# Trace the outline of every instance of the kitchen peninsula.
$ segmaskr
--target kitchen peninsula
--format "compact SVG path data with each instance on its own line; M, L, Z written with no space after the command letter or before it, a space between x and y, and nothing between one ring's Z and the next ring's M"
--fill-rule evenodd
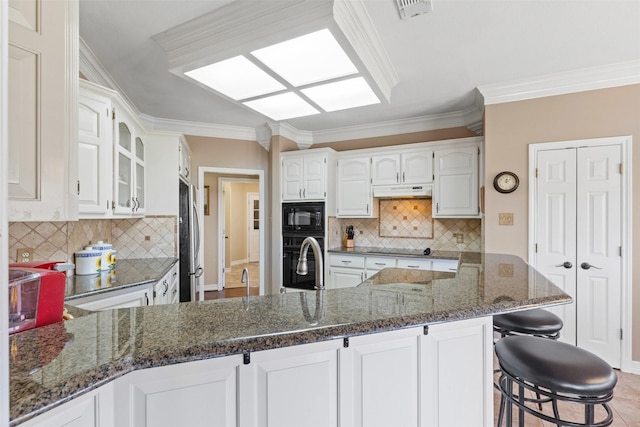
M146 426L205 425L275 426L386 425L446 425L493 425L491 315L499 313L569 303L572 299L517 256L491 254L462 254L457 273L390 268L382 270L358 287L93 312L70 321L10 336L11 354L10 363L11 425L63 425L70 420L85 420L83 425L118 426Z

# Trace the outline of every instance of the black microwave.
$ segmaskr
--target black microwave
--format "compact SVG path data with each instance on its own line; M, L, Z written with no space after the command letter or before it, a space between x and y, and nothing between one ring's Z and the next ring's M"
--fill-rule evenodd
M319 234L323 234L325 229L324 224L324 203L312 202L301 202L297 203L282 203L283 210L282 219L282 228L283 232L302 232Z

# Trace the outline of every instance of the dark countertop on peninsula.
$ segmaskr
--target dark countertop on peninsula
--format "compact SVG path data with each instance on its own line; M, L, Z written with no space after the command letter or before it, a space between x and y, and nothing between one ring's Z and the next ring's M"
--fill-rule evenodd
M141 285L147 283L154 283L161 279L171 268L178 260L177 258L154 258L150 259L128 259L118 260L114 269L94 275L73 275L68 277L65 292L65 301L67 301L88 296Z
M10 409L11 425L17 425L54 407L134 370L365 334L472 318L542 306L569 303L572 299L517 256L491 254L460 256L460 268L456 274L417 270L385 269L355 288L314 291L122 309L90 313L73 320L15 334L10 337Z

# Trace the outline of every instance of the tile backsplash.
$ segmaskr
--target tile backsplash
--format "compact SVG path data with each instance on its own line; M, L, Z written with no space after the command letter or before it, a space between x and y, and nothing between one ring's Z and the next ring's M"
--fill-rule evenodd
M32 248L34 253L33 260L55 260L74 261L74 253L86 246L101 240L112 244L117 253L117 257L121 259L142 258L177 257L177 224L175 216L149 216L144 218L126 219L82 220L71 222L17 222L9 223L9 262L15 262L18 248Z
M329 218L329 247L338 247L342 245L342 236L347 225L353 225L355 232L354 242L356 246L401 249L422 249L429 247L434 250L471 251L475 252L480 251L482 246L481 235L481 219L431 219L430 199L396 199L390 200L381 200L379 218L368 219L362 218ZM428 202L430 208L425 212L425 207L418 203L419 200L423 203ZM457 236L462 234L463 243L457 243Z

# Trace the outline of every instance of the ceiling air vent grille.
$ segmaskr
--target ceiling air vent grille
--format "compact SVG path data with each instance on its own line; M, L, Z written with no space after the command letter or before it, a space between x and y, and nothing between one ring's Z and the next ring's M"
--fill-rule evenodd
M400 16L403 20L422 14L431 12L433 9L431 0L396 0Z

